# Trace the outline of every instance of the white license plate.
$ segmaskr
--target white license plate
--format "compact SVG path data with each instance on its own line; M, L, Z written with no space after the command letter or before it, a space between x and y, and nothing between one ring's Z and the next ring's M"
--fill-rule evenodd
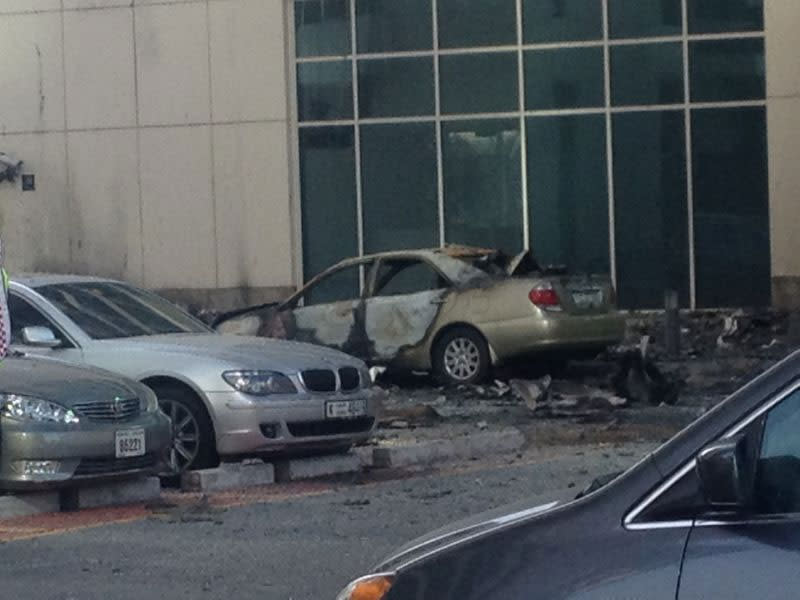
M134 429L130 430L122 430L116 432L116 458L123 458L143 456L146 452L145 441L145 431L142 429Z
M366 400L353 400L349 401L334 401L326 403L326 418L356 418L367 414L367 404Z

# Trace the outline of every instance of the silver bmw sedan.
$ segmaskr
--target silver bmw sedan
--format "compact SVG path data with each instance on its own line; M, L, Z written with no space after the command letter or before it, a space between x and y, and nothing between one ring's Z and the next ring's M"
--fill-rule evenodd
M367 367L362 361L337 351L308 344L218 334L170 302L149 292L118 281L80 276L36 275L18 277L10 283L9 305L12 321L11 347L27 353L39 353L68 362L105 368L144 383L155 391L162 409L173 423L172 467L175 471L211 467L221 458L301 450L341 451L369 438L375 428L377 405Z

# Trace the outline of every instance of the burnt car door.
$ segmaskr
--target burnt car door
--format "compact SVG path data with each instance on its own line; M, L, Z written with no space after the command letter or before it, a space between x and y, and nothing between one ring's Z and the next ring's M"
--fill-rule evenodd
M378 265L373 288L367 301L366 320L366 332L371 344L372 360L376 362L390 362L402 349L415 346L424 340L437 316L443 308L450 285L447 279L426 261L418 258L387 258L380 261Z
M365 261L334 269L311 284L295 299L291 308L293 325L293 338L299 341L319 344L339 349L363 359L368 357L368 345L364 337L364 301L361 293L362 281L367 281L371 274L371 261Z
M758 446L752 495L748 508L697 520L688 540L678 600L696 600L712 598L724 598L728 600L787 600L796 598L800 585L800 388L795 388L767 412L765 419L754 422L751 427L763 428Z

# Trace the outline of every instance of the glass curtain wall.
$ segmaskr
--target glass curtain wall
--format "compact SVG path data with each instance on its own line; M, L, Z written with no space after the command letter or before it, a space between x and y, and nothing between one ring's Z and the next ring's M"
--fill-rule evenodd
M574 272L607 273L614 278L623 308L660 308L665 290L676 289L684 306L707 307L769 304L770 288L763 0L294 0L299 155L305 278L309 278L341 258L390 249L465 244L495 247L511 252L530 247L542 263L565 265Z

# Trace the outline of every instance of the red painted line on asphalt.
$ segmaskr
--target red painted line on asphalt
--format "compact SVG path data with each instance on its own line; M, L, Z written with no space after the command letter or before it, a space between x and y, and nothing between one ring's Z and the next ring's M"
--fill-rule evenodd
M107 525L126 523L144 519L156 515L169 515L170 511L178 511L198 505L202 503L214 508L228 508L284 500L289 498L322 494L332 490L334 486L329 482L300 482L285 484L273 485L205 494L201 493L183 493L177 490L166 490L162 492L160 501L107 508L85 509L73 512L50 513L18 518L0 520L0 543L60 534Z

